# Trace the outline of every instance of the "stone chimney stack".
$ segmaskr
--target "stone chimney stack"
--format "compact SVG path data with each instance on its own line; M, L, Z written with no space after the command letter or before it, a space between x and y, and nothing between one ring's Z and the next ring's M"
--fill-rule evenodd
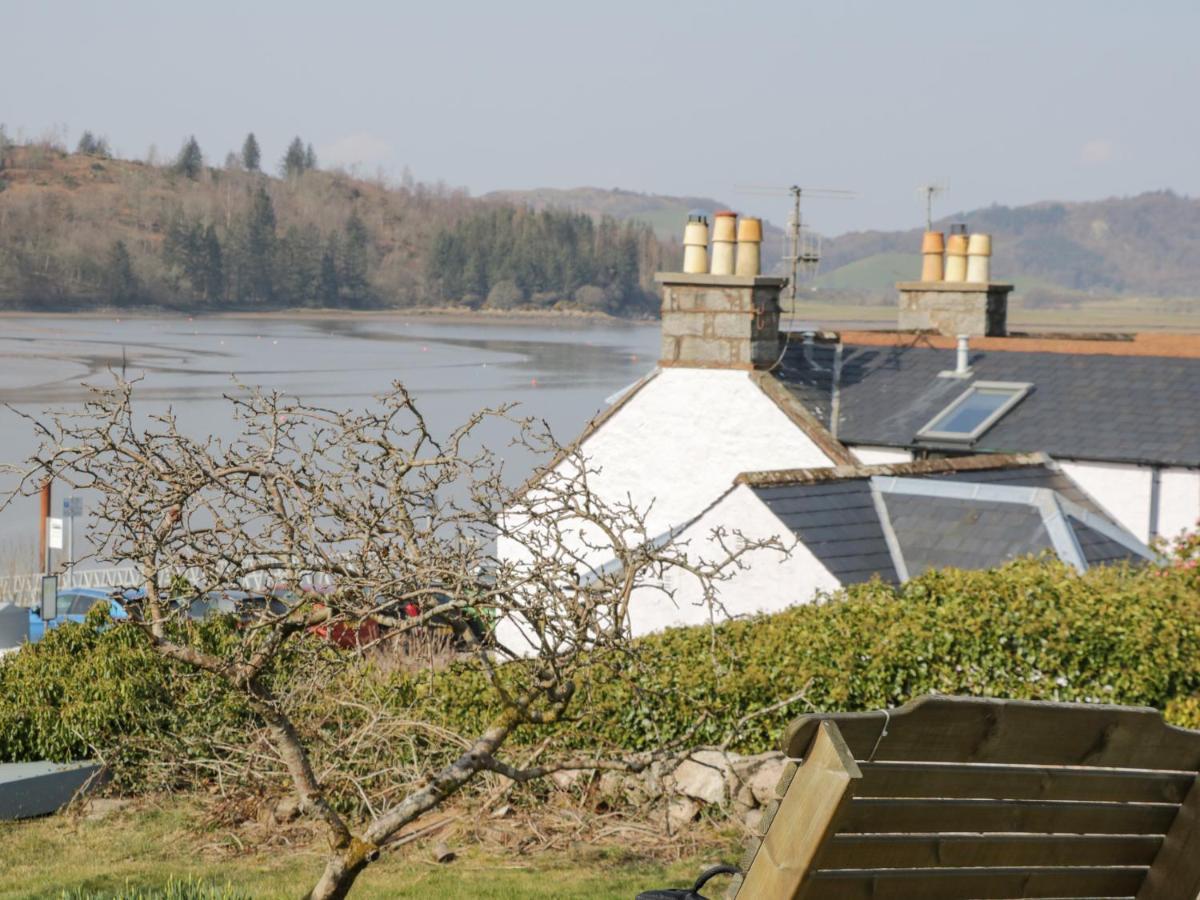
M990 281L991 240L988 234L967 234L966 225L955 225L945 244L941 232L926 232L923 241L922 280L917 282L899 282L896 286L899 292L899 328L903 330L937 331L944 335L1003 336L1007 334L1007 301L1013 285Z
M762 228L760 219L746 218L739 224L735 213L723 210L715 215L712 253L706 255L707 226L704 211L692 210L685 234L685 272L656 274L656 279L662 286L662 349L660 365L667 367L724 368L746 370L769 367L777 361L780 348L779 319L780 315L779 296L788 279L760 275ZM710 271L697 271L700 261L712 258Z
M660 364L665 367L688 367L742 369L766 368L776 363L780 348L779 319L780 315L779 296L788 279L758 275L658 273L655 278L662 286L662 350Z

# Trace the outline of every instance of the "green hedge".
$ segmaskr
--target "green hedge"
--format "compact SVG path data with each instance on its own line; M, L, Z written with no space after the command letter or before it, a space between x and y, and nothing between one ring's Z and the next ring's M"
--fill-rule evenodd
M720 741L742 717L802 690L807 702L753 719L738 734L732 748L751 753L774 747L787 721L806 709L852 711L895 706L928 692L998 697L1149 705L1165 710L1178 725L1200 726L1200 582L1187 571L1116 567L1094 569L1081 576L1057 561L1022 560L993 571L933 571L896 588L875 581L775 615L718 626L715 642L708 628L676 628L643 641L646 673L634 679L601 679L586 688L577 721L563 733L562 742L582 748L597 740L616 747L646 749L657 740L679 737L704 714L697 736L700 741ZM470 704L483 688L476 673L459 672L436 683L443 717L466 731L481 720Z
M1103 567L1080 576L1058 562L1026 560L987 572L933 571L897 589L875 581L776 615L720 625L714 637L708 628L674 629L642 640L643 665L637 673L595 670L580 688L572 721L554 728L553 744L560 748L646 748L683 735L699 720L696 742L721 741L741 718L803 689L804 702L754 718L738 732L732 748L749 753L774 747L786 722L805 710L868 710L897 705L927 692L1149 705L1164 709L1175 723L1200 728L1200 581L1194 571ZM93 747L127 769L125 784L138 784L137 763L148 754L180 752L181 736L231 736L249 713L212 680L165 664L131 627L99 627L64 626L0 666L0 759L72 758ZM462 733L475 733L495 711L481 673L465 665L433 675L412 675L371 662L344 669L329 680L329 695L364 697L409 717L416 711ZM298 710L301 729L318 741L333 730L333 715L354 715L310 692ZM519 743L541 741L549 730L528 728L516 736Z
M27 646L0 662L0 761L67 760L96 756L108 762L121 788L149 787L141 763L149 759L182 761L207 753L209 739L232 737L250 714L238 696L227 691L217 679L168 662L154 651L142 633L131 626L113 625L104 607L92 611L85 623L67 623L48 632L41 642ZM227 623L215 620L193 630L193 639L210 648L235 639Z

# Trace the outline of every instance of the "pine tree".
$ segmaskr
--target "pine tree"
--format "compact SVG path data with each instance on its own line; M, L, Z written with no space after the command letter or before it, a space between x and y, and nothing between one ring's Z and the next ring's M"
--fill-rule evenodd
M220 243L213 225L209 224L204 233L203 242L204 265L203 280L203 291L207 301L215 303L224 299L225 289L225 279L223 257Z
M339 304L339 284L336 261L336 242L331 238L321 257L320 268L316 297L317 305L326 308L336 308Z
M281 174L287 177L297 177L305 172L306 160L305 147L301 139L297 135L289 145L288 149L281 163Z
M318 161L312 144L310 143L306 145L305 154L305 170L308 171L314 170L318 168Z
M107 139L103 137L97 137L87 130L85 130L79 140L76 151L77 153L85 155L101 157L108 157L110 154Z
M368 291L367 273L369 236L366 227L357 211L353 209L345 227L345 240L340 277L341 286L351 302L362 303L367 299Z
M258 142L253 132L250 132L246 137L242 147L241 156L242 163L245 169L252 172L260 170L261 154Z
M131 257L123 240L117 240L111 246L106 257L102 278L102 287L106 296L114 305L123 306L132 304L137 300L139 293L139 284L132 267Z
M321 236L316 226L311 224L303 227L289 226L277 245L275 286L276 292L281 301L289 306L313 306L316 299L321 261Z
M198 178L203 168L204 161L202 152L194 135L185 141L172 168L175 173L184 175L190 179Z
M262 303L272 302L275 293L273 279L276 244L276 220L272 202L264 188L260 186L252 196L251 207L246 225L245 251L247 272L244 286L252 300Z

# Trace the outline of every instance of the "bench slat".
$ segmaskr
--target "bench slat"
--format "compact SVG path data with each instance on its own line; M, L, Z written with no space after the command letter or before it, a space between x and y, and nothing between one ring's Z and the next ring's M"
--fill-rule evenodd
M1157 802L1182 803L1195 777L1195 773L1129 769L1109 769L1045 766L984 765L914 762L859 763L864 777L855 791L859 797L928 797Z
M894 834L835 835L817 863L820 869L953 867L976 866L1010 867L1031 866L1150 866L1164 841L1158 836L1130 835Z
M921 833L944 832L967 833L996 832L1098 834L1138 834L1163 835L1170 828L1179 807L1172 804L1135 804L1053 801L942 799L886 799L854 798L839 823L838 833Z
M1004 869L998 868L921 870L867 869L817 873L812 880L813 896L826 900L946 900L1010 898L1130 897L1136 895L1145 877L1146 868L1093 867L1057 869Z
M887 712L805 715L793 721L786 729L781 747L790 758L802 757L811 742L816 725L822 720L834 720L856 761L917 760L925 761L1047 765L1074 765L1200 771L1200 733L1167 725L1156 709L1090 704L1070 704L938 696L926 696Z

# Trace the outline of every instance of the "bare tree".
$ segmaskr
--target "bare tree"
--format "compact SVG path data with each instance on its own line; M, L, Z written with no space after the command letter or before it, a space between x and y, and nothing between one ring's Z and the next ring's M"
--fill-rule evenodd
M370 410L341 412L251 391L229 397L241 432L233 441L188 437L172 413L135 417L132 384L118 380L113 388L92 389L83 409L31 420L42 446L20 470L20 493L32 493L48 477L97 494L90 527L99 561L137 564L145 596L124 627L141 629L160 655L211 674L241 695L261 721L277 759L285 767L302 811L323 828L332 848L311 898L342 898L388 839L486 772L523 782L564 769L617 768L639 771L672 748L607 758L558 758L530 768L504 751L516 730L566 720L581 684L596 678L638 678L639 653L628 637L628 606L637 592L662 590L667 569L684 567L703 583L709 602L715 602L715 586L746 553L765 544L723 534L724 558L698 562L670 540L650 540L639 509L602 500L587 487L591 470L575 448L557 448L542 427L512 418L508 409L480 412L441 439L435 438L408 393L399 383ZM453 757L426 760L422 778L360 823L338 812L313 767L312 753L272 678L284 653L308 640L313 626L353 628L370 618L400 633L473 615L480 629L462 628L472 662L490 689L478 707L498 711ZM260 576L287 589L288 603L250 608L229 652L220 654L197 641L177 586L185 577L194 592L235 589ZM516 443L553 456L532 496L506 488L498 456L480 443L479 425L490 418L511 422ZM523 648L506 647L495 635L506 624L522 634ZM516 550L498 558L496 541Z

